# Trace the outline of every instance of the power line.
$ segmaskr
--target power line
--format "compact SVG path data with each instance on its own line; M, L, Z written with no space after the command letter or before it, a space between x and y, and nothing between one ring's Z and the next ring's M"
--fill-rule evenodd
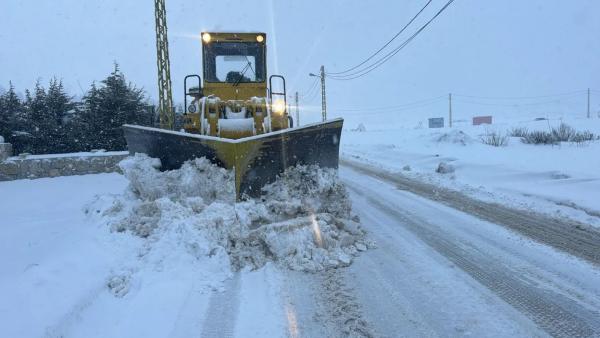
M318 78L315 78L312 84L309 88L308 90L304 91L302 95L299 96L301 97L307 97L312 95L313 91L317 86L318 80Z
M319 88L319 86L314 86L315 90L311 91L311 93L306 95L303 100L307 102L312 102L317 96L318 98L318 94L320 94L320 91L316 88ZM318 82L318 79L317 80Z
M437 13L418 30L410 37L406 40L399 46L372 64L359 71L344 75L339 76L335 75L328 76L329 78L337 80L352 80L363 76L378 68L394 56L413 40L417 36L428 26L444 11L455 1L453 0L449 0Z
M560 104L561 102L562 101L569 100L572 98L566 98L568 99L562 98L564 99L558 99L546 101L539 102L521 103L503 103L505 104L499 103L479 102L459 99L455 102L461 103L472 104L486 106L512 107L527 106L531 106L551 104L553 103L556 104Z
M388 46L401 34L406 30L429 5L433 0L429 0L421 9L406 25L381 47L376 52L372 54L366 59L360 63L350 68L343 71L337 72L331 72L325 73L328 75L340 75L349 72L358 68L366 63L381 52L384 49Z
M502 103L480 102L461 99L464 98L469 98L492 99L492 97L484 97L469 95L457 95L453 94L453 98L457 96L460 98L453 100L458 103L470 104L488 106L513 107L522 106L529 106L542 105L556 103L560 103L573 100L576 97L564 97L567 96L573 96L587 91L579 90L581 91L575 91L557 94L533 96L509 97L493 97L493 99L524 99L543 98L556 97L556 99L536 102L530 102ZM418 108L430 105L438 102L445 101L447 97L445 94L438 96L392 106L353 108L339 108L334 110L337 112L350 112L348 113L359 112L384 113Z
M304 98L304 101L308 102L306 103L311 103L315 100L314 99L318 97L319 91L314 91L311 95L310 97L306 98Z
M308 92L302 95L301 94L301 99L305 102L310 102L316 97L319 92L317 84L318 82L318 77L309 90Z
M303 92L310 92L316 85L318 81L318 80L316 77L310 85L309 85L308 89Z
M454 94L452 95L459 97L472 98L476 99L497 100L521 100L534 99L554 97L568 96L572 96L580 94L583 94L587 92L587 90L577 90L579 91L574 91L563 93L553 94L549 95L529 96L504 97L498 97L476 96L472 95Z
M431 98L398 105L382 107L377 107L355 108L348 108L336 109L336 111L348 112L359 111L371 111L392 110L402 108L408 108L412 106L421 104L426 103L432 103L440 101L447 96L443 95Z
M445 99L441 98L434 101L429 102L416 105L408 107L402 107L394 108L393 110L383 111L379 111L369 112L369 115L373 115L391 113L396 113L409 110L413 110L419 108L430 106L435 103L441 102ZM363 112L357 111L353 111L342 114L345 116L363 114ZM341 110L333 110L336 111L336 112Z

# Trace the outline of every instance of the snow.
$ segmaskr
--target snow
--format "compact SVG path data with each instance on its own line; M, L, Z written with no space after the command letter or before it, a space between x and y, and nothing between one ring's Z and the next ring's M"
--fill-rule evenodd
M29 159L42 159L59 158L63 158L67 157L72 158L91 157L114 156L120 156L129 154L127 151L96 151L94 152L81 152L62 154L51 154L33 155L29 154L24 158ZM19 156L12 156L7 160L14 160L23 159L23 157Z
M568 217L600 227L600 203L597 198L600 187L600 175L597 170L600 166L600 141L585 142L580 144L565 142L555 146L523 144L518 137L510 137L507 147L495 147L481 143L480 137L491 131L505 136L513 127L524 127L530 130L548 130L551 125L555 127L564 122L579 131L587 130L600 135L600 119L566 118L535 121L536 114L513 116L508 115L498 119L499 124L483 126L470 126L462 123L452 128L434 129L420 128L416 117L411 124L399 120L388 114L390 121L387 125L365 123L368 131L362 132L346 131L342 137L342 157L366 162L417 179L445 186L485 200L490 200L520 208L530 209L551 214L558 217Z
M360 215L363 225L378 243L378 249L369 251L362 255L345 271L347 288L353 289L363 308L363 319L378 331L375 336L417 336L471 336L478 337L491 335L506 336L546 336L548 327L554 325L559 328L576 324L566 318L556 317L540 326L545 314L561 307L568 313L597 326L597 313L600 297L600 271L598 267L517 234L501 226L487 222L444 205L399 189L376 178L362 175L352 170L341 167L340 176L349 188L354 208Z
M260 274L270 274L269 280L276 284L273 263L280 267L306 271L316 271L350 264L354 256L370 245L352 214L346 191L334 171L303 166L286 172L281 179L267 188L264 199L235 203L232 172L213 165L204 158L189 162L179 170L160 172L158 160L139 154L120 162L123 175L107 174L7 182L1 182L0 211L2 218L0 254L5 257L0 282L1 309L3 314L0 336L32 337L47 334L53 336L145 336L160 337L179 332L181 336L188 336L190 328L179 315L177 309L182 306L209 309L211 294L225 290L235 271L242 270L243 287L269 294L277 290L258 286L253 270ZM254 315L238 322L243 331L269 333L284 330L285 324L274 319L266 326L256 326ZM257 298L246 304L242 298L242 307L256 306ZM178 323L175 328L161 323ZM261 313L270 312L266 306Z
M138 239L111 235L106 228L89 224L81 206L98 194L112 193L126 186L126 181L119 174L98 174L91 180L89 175L43 179L2 182L0 189L0 256L2 260L0 275L0 311L3 315L0 319L0 335L7 337L41 337L53 323L65 323L77 316L77 312L105 290L106 280L113 266L118 266L122 259L132 254L141 243Z
M0 335L25 337L48 336L145 336L149 337L188 336L193 332L213 332L223 328L217 322L227 320L226 316L210 319L226 304L231 292L243 292L238 304L230 304L233 312L237 307L250 311L231 318L230 329L240 337L258 335L282 336L287 329L283 304L279 294L281 271L289 269L311 272L349 265L358 253L372 246L351 210L348 194L333 170L306 166L290 169L276 182L266 188L263 199L235 203L232 172L215 166L205 159L190 161L179 170L159 172L159 161L140 154L120 162L122 173L1 182L0 211L3 220L0 232L2 257L11 257L4 261L0 281L1 311L6 314L0 320ZM269 319L266 324L256 320L258 313Z
M333 336L342 332L390 335L400 332L410 336L448 334L481 336L491 332L521 336L544 335L537 323L555 308L542 305L573 306L572 316L584 321L589 309L598 309L598 270L593 266L492 224L342 168L340 176L333 170L301 166L287 171L273 184L265 188L263 198L234 203L232 173L201 159L188 162L180 170L159 172L159 162L140 154L120 162L123 174L103 174L0 182L0 255L3 259L0 274L0 336L131 337L233 336L238 337ZM417 153L409 156L399 148L410 144L415 149L477 153L537 149L552 151L586 149L595 145L538 148L513 142L501 149L478 143L475 129L461 129L473 142L439 141L442 134L463 135L449 130L371 130L360 133L373 143L342 145L355 156L363 149L392 156L378 163L389 169L411 164L416 179L431 177L460 188L465 168L478 166L460 158L449 162L449 155L429 156ZM440 175L434 171L443 159L456 166L454 174ZM544 308L520 308L513 295L540 305ZM514 288L498 292L497 275ZM372 238L377 240L379 249L373 250ZM340 179L349 184L350 195ZM342 139L353 139L347 131ZM492 274L492 280L478 280Z
M100 196L91 206L106 218L111 228L118 232L128 231L143 238L165 238L164 229L181 228L192 241L186 245L194 247L196 256L229 255L230 263L235 270L248 266L259 268L265 265L267 261L274 260L294 270L317 271L332 267L350 265L352 256L359 252L354 244L362 240L364 236L356 218L352 216L350 203L344 186L339 183L335 170L301 166L289 169L274 183L264 187L265 193L261 199L235 203L235 194L233 172L217 167L204 158L186 162L179 170L159 172L160 161L139 154L122 161L120 165L125 176L130 182L128 191L122 196ZM112 197L112 204L105 200Z

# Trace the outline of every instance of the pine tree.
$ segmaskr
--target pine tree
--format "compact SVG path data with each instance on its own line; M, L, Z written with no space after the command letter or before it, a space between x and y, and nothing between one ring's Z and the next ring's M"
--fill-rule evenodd
M107 78L103 80L99 89L94 84L84 99L85 111L82 116L82 120L87 124L90 129L86 137L92 148L103 148L109 150L122 150L126 149L126 144L122 130L122 125L127 123L140 124L148 124L151 120L150 114L146 108L145 97L142 89L139 89L130 83L127 83L124 75L119 69L118 65L115 63L115 69Z
M47 96L45 88L40 84L39 79L36 83L33 96L28 104L30 123L30 132L33 138L31 152L35 154L44 154L49 153L51 146L48 142L51 140L49 135L50 131L54 126L51 119L48 120L46 100Z
M10 123L11 117L6 107L5 98L6 94L4 92L0 97L0 136L1 136L6 140L8 140L11 133L10 126L11 128Z
M33 134L34 127L32 123L31 112L30 108L32 105L33 99L29 90L25 90L25 99L22 103L21 109L15 116L11 140L13 147L13 151L15 154L24 153L34 153L34 132Z
M45 137L48 145L46 152L56 153L73 152L75 147L73 135L71 135L71 127L68 122L72 117L75 105L72 100L64 91L63 82L53 78L50 82L49 88L46 97L46 112L43 124L46 129Z
M102 137L103 131L100 125L98 116L99 108L99 91L95 83L93 83L90 89L83 99L83 109L78 113L76 118L72 122L72 123L77 131L76 137L78 140L79 145L82 150L90 150L96 148L100 148L100 144Z
M15 125L17 116L21 113L22 108L22 104L20 100L16 94L12 82L9 82L9 89L4 94L0 96L0 136L3 136L7 142L10 142Z

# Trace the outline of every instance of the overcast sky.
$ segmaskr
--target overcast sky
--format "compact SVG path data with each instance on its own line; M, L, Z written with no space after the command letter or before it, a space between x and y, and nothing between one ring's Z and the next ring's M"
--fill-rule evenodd
M328 81L328 102L331 110L355 107L385 107L455 93L477 96L534 96L583 90L590 87L600 90L600 0L457 0L437 20L405 49L383 66L366 76L353 81ZM199 33L204 30L222 30L265 31L268 35L270 73L279 72L288 79L290 91L299 90L301 95L310 87L312 80L306 73L316 72L322 63L328 71L343 70L361 61L395 34L426 1L422 0L399 1L299 0L257 1L237 0L200 1L167 0L172 76L176 103L182 101L182 79L187 74L200 72L201 63ZM150 97L157 97L153 1L143 0L1 0L0 9L0 85L6 88L10 79L19 91L32 87L38 78L46 85L51 76L61 77L70 93L78 95L87 90L92 82L102 80L112 69L114 60L119 62L128 79L146 90ZM572 96L558 103L541 104L535 109L584 109L584 96ZM472 112L494 112L505 108L493 104L488 106L462 103L457 97L457 109ZM444 4L447 0L435 0L412 31ZM424 109L445 110L446 102L441 103ZM318 106L317 95L307 104ZM599 110L600 94L592 105ZM407 34L398 39L398 43L407 38Z

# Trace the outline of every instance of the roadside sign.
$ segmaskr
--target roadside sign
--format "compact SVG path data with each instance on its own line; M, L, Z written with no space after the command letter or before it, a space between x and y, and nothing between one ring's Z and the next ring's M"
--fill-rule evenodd
M490 124L492 124L492 116L475 116L477 117L473 117L473 125Z
M444 126L444 118L442 117L438 118L430 118L428 119L429 123L429 128L443 128Z

